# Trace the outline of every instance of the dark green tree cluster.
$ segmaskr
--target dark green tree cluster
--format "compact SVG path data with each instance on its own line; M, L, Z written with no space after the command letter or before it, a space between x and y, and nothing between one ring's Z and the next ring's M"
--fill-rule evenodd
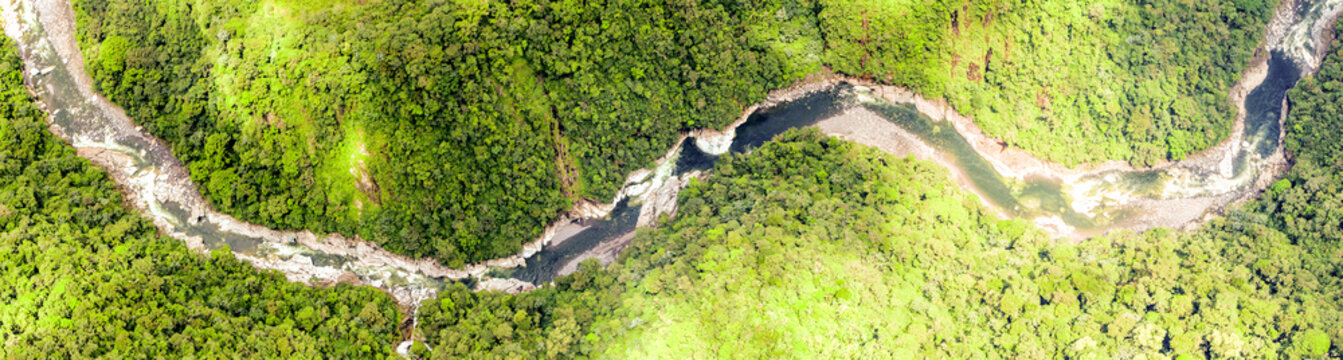
M604 201L614 194L628 172L647 166L671 147L681 131L698 126L720 126L734 119L739 110L782 82L781 58L747 41L741 32L752 7L748 4L658 2L651 4L620 1L591 3L543 2L486 2L474 10L444 3L386 2L366 12L369 24L385 13L401 14L399 20L367 31L375 54L386 54L386 61L375 66L385 91L399 100L386 105L401 112L384 116L387 122L420 130L388 148L391 158L415 160L406 162L384 161L377 164L392 176L393 198L414 199L411 206L391 210L378 225L393 229L431 229L423 235L443 234L435 230L442 221L426 214L454 220L445 225L458 240L480 236L479 245L489 252L461 245L473 259L516 252L517 241L531 239L558 209L570 204L559 197L559 190ZM521 222L531 227L499 232L495 224ZM480 163L459 169L458 162L441 160L464 157ZM526 191L532 183L551 190L542 197ZM463 202L454 194L472 194L486 201ZM399 219L417 219L425 222L407 227ZM493 113L471 114L491 106L497 109ZM476 139L496 137L497 141L475 144ZM527 130L500 132L515 125ZM432 255L445 256L453 252L440 250ZM403 237L408 246L416 239Z
M596 321L609 319L612 309L617 309L623 288L617 285L612 273L601 269L596 262L586 262L575 274L561 278L542 288L520 295L512 295L496 292L475 292L457 283L442 292L438 298L425 301L419 311L420 327L416 330L430 340L427 344L417 342L412 349L415 356L439 359L482 358L508 359L529 358L564 359L592 353L597 339L585 336Z
M630 170L649 165L650 161L666 153L681 131L696 128L719 128L735 120L743 109L763 98L766 92L789 84L797 74L788 73L790 60L747 32L747 26L775 21L772 14L762 13L771 5L766 1L642 1L552 2L544 16L552 18L529 42L544 44L534 58L544 72L555 78L548 88L555 103L556 111L572 141L569 151L586 178L580 180L595 194L613 194Z
M20 61L12 44L4 37L0 54L0 358L310 358L371 358L392 355L400 314L388 296L371 288L342 285L319 289L288 281L278 272L260 272L223 250L205 256L190 251L181 241L158 235L152 224L124 205L116 187L106 174L75 154L74 150L47 132L42 113L33 103L22 82Z
M577 198L610 199L628 174L662 155L686 129L721 126L735 119L741 109L802 74L782 53L761 40L761 25L778 21L770 11L779 6L757 2L522 1L518 2L383 1L370 3L212 1L189 5L182 2L77 0L81 44L98 87L150 131L171 143L211 202L224 211L271 226L359 234L403 254L434 257L452 265L513 254Z
M641 358L977 358L1316 358L1339 355L1340 323L1343 319L1337 241L1312 245L1275 228L1260 211L1242 210L1185 235L1164 230L1115 234L1075 244L1049 239L1024 220L998 220L971 195L956 188L934 164L901 159L808 130L791 132L749 155L724 158L715 168L713 177L684 191L679 216L659 228L640 233L618 263L561 280L556 288L521 295L471 294L458 289L426 303L420 319L431 357L513 357L594 356ZM571 310L596 305L596 314L571 314Z
M129 116L151 133L171 143L175 155L189 167L193 179L220 210L279 227L292 228L312 225L315 229L328 229L327 222L349 226L344 203L327 204L329 188L318 184L316 150L331 147L326 141L310 143L311 137L339 142L344 134L329 131L332 113L341 105L339 96L309 97L308 89L332 86L330 80L319 84L273 80L277 73L262 74L256 67L294 69L298 64L259 60L250 52L232 76L243 78L231 89L237 91L232 97L212 92L220 71L213 66L217 58L207 57L206 50L213 50L210 40L227 42L236 29L224 25L219 33L206 35L194 19L198 8L184 2L104 1L104 0L75 1L79 21L79 38L85 53L88 74L109 99L123 107ZM306 135L298 131L286 132L274 99L257 100L258 94L300 100L305 108L300 110L329 116L312 116L321 125L305 127ZM219 7L217 16L239 16L242 9ZM275 94L259 94L255 88L275 88ZM228 53L242 55L237 45ZM346 80L331 73L328 78ZM246 111L230 112L236 106Z

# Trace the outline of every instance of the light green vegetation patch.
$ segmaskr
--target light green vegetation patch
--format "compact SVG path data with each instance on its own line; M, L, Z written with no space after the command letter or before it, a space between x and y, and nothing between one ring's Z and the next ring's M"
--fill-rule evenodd
M752 22L749 31L755 42L764 44L781 55L788 61L783 64L783 74L782 79L790 81L823 71L823 55L825 51L825 42L818 24L817 14L810 0L789 0L764 3L758 11L762 17L759 21Z
M369 154L370 142L362 125L357 121L352 120L342 123L342 141L336 151L332 152L332 158L326 161L323 171L325 179L333 179L334 188L330 196L335 201L351 203L352 216L357 217L367 208L374 212L379 206L379 190L374 179L369 171L370 158Z
M339 13L349 2L318 2L266 1L254 4L255 9L250 16L232 18L221 25L216 19L201 21L203 34L213 34L219 45L205 51L205 57L215 59L211 69L215 84L211 99L216 103L220 118L236 122L242 133L267 141L281 139L284 153L280 159L290 176L303 176L288 166L309 163L315 168L313 183L325 188L326 200L348 213L328 212L340 219L359 219L364 210L376 211L379 206L376 181L369 172L369 148L377 149L380 143L371 143L365 135L363 114L351 111L359 102L339 99L319 90L325 87L342 87L366 81L365 75L350 71L346 58L339 56L339 46L328 41L321 45L305 44L306 37L324 34L308 34L308 25L303 19L330 12ZM331 119L315 114L336 103L335 130L323 122ZM319 151L327 144L335 144L330 151ZM335 72L329 67L337 63Z

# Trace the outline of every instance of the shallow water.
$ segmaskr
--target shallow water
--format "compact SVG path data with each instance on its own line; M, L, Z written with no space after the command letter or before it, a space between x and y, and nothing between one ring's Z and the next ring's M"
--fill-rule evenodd
M1133 216L1144 213L1140 206L1142 199L1172 200L1228 194L1246 190L1264 164L1279 147L1280 120L1284 95L1298 80L1301 72L1297 65L1282 52L1273 52L1268 62L1268 77L1247 96L1243 148L1218 156L1231 157L1232 171L1227 175L1198 164L1180 164L1159 170L1109 171L1086 175L1077 181L1066 183L1059 179L1029 177L1021 181L1003 178L949 123L932 120L906 104L894 104L880 100L867 100L863 105L910 132L951 160L967 177L970 185L990 203L1011 216L1020 218L1057 217L1079 232L1092 234L1118 228ZM1072 205L1078 192L1068 191L1084 185L1093 191L1079 193L1084 196L1102 196L1106 193L1125 193L1127 200L1116 202L1101 201L1101 206L1080 209Z

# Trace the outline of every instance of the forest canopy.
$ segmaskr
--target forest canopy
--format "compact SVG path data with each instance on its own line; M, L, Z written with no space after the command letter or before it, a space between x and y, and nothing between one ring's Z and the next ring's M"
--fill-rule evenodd
M525 294L473 293L458 287L424 303L418 318L433 358L564 358L585 356L627 358L1073 358L1316 358L1339 355L1343 318L1343 277L1338 276L1343 250L1337 241L1305 241L1310 234L1283 229L1257 208L1277 202L1270 197L1188 234L1159 229L1140 234L1125 231L1074 244L1050 239L1026 220L999 220L970 193L959 189L936 164L892 157L872 148L823 136L813 128L787 133L749 155L721 159L710 179L692 185L682 194L680 215L660 227L640 232L620 260L604 270L591 266L544 289Z
M814 129L793 130L749 154L724 156L707 177L682 191L679 216L639 232L619 261L603 269L590 263L534 292L512 295L453 285L419 309L417 355L432 358L715 357L763 358L1043 358L1319 358L1343 356L1343 232L1340 227L1343 121L1343 55L1336 44L1320 73L1292 91L1285 146L1297 159L1291 171L1260 198L1190 232L1115 233L1075 244L1050 239L1026 220L1000 220L938 167L825 136ZM399 3L241 3L220 9L127 2L81 4L83 37L96 80L152 131L170 141L183 156L217 205L283 226L362 232L395 250L459 262L513 246L505 231L529 232L577 197L613 190L626 169L650 158L593 144L672 140L685 128L729 122L741 105L779 83L732 81L710 86L744 93L741 99L707 95L703 107L721 106L726 117L692 111L700 101L660 103L644 97L680 76L698 79L709 65L625 64L614 72L584 61L620 61L594 44L572 61L547 63L530 58L532 46L491 48L467 41L547 34L574 38L549 47L577 46L602 33L513 21L515 12L546 21L599 16L568 3L517 7L487 2L420 7ZM109 178L44 130L41 113L22 86L18 59L6 44L0 69L0 280L0 357L389 357L400 315L387 296L364 286L308 287L250 267L221 251L205 256L193 253L126 208ZM873 60L866 50L845 55L833 45L843 37L805 38L830 33L824 19L849 12L882 14L863 4L814 5L679 4L683 17L704 16L736 24L743 35L707 41L704 27L677 34L678 44L740 45L769 39L756 63L791 80L823 64L858 75ZM701 119L667 115L632 137L622 131L644 125L603 109L627 109L637 114L686 106ZM879 67L894 81L934 94L938 83L914 84L917 77L938 75L890 62ZM982 9L945 19L959 32L1010 15ZM1225 21L1269 10L1237 3L1168 3L1216 9ZM388 20L374 15L392 9L433 21ZM341 72L313 74L331 64L306 60L325 53ZM524 203L528 186L555 204ZM597 161L564 155L601 148ZM858 70L840 69L840 60L859 55ZM626 5L631 13L657 13L663 8ZM489 166L509 166L513 174L480 173ZM121 29L118 21L144 24L140 32ZM1235 69L1200 70L1234 79ZM376 106L383 100L412 104L391 109ZM739 19L726 15L762 12L770 16ZM1105 2L1087 17L1112 14ZM668 49L641 43L658 58ZM883 15L925 19L915 11ZM702 12L692 6L712 6L724 13ZM956 87L940 89L955 103ZM442 92L473 89L461 98Z
M688 129L724 126L767 93L825 69L905 86L933 97L944 97L993 136L1040 157L1066 164L1119 158L1141 166L1183 157L1225 139L1234 115L1226 94L1251 56L1275 2L1110 0L1097 2L996 0L878 1L780 0L722 1L479 1L263 1L75 0L80 43L96 86L153 134L169 142L212 204L220 210L266 226L358 235L404 255L433 257L451 266L514 254L577 200L609 201L630 171L649 165Z
M424 304L421 329L429 343L439 345L431 357L448 358L470 349L499 358L526 356L553 358L579 355L709 357L885 357L1110 358L1118 356L1153 358L1337 358L1343 351L1343 225L1343 161L1339 160L1343 127L1343 47L1336 41L1320 70L1291 91L1285 146L1297 159L1291 170L1261 197L1191 232L1118 233L1071 244L1045 239L1037 228L1021 220L998 221L932 165L896 158L808 131L792 132L748 156L728 157L715 166L714 176L683 191L680 215L659 228L641 232L620 261L604 270L590 266L548 288L527 294L470 293L458 288ZM473 317L460 311L514 303L520 317ZM529 328L503 337L496 329ZM553 344L569 344L562 353Z
M805 72L790 68L782 54L758 42L749 26L765 16L767 4L728 2L600 2L588 4L542 1L461 3L444 1L306 2L206 1L202 2L78 0L79 37L97 87L152 133L169 141L212 203L221 210L268 226L362 235L391 250L414 256L431 256L451 265L511 255L578 199L609 201L630 171L649 165L689 128L724 126L746 106Z

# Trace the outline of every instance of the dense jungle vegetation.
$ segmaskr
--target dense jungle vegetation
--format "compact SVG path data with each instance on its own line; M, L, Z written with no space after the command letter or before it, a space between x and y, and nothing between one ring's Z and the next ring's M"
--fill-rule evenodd
M692 185L681 197L682 213L662 227L641 232L619 262L604 270L590 267L543 290L517 296L455 289L421 308L421 329L438 359L487 352L495 358L606 355L613 357L864 358L1319 358L1343 358L1343 237L1343 79L1343 45L1336 41L1318 74L1304 79L1291 93L1285 146L1296 157L1292 169L1260 198L1188 234L1157 229L1143 234L1121 233L1069 244L1047 239L1029 223L1020 220L1000 221L948 181L940 167L895 158L807 131L789 133L748 156L723 159L709 180Z
M642 230L619 261L604 269L592 264L543 288L526 294L476 293L456 284L420 308L416 355L432 358L710 357L781 358L1319 358L1343 356L1343 213L1343 154L1343 52L1336 46L1321 72L1292 91L1285 146L1297 157L1293 169L1260 198L1192 232L1118 233L1073 244L1050 239L1025 220L1000 220L952 182L940 167L824 136L813 129L793 130L748 155L723 157L707 180L695 182L681 194L679 215L654 229ZM0 357L188 356L293 357L382 357L391 351L398 314L386 296L366 287L309 288L254 269L220 251L207 257L191 253L179 241L156 235L152 225L125 208L108 178L47 132L20 81L18 60L10 49L0 57L0 275ZM122 33L127 62L156 63L158 73L124 67L117 76L97 75L105 91L126 78L173 88L169 71L193 72L214 84L253 77L225 78L208 46L197 49L211 64L176 67L176 59L146 50L172 43L162 36ZM184 85L171 99L145 97L138 116L165 114L159 126L217 126L226 111L245 111L217 90ZM289 137L312 149L286 156L323 158L318 126L274 125L266 114L240 123L231 145L211 156L235 156L243 135ZM355 219L393 219L389 185L379 182L378 202L356 187L347 200L370 200ZM476 111L516 111L563 123L562 110L524 109L516 96L497 93L499 101L477 103ZM366 146L416 139L341 124L338 144L361 136ZM270 106L330 106L336 101L318 87L255 85L254 91L313 92L285 95L329 101ZM529 70L550 103L561 90L533 65L509 57L508 68ZM351 108L337 117L391 122L385 108ZM138 8L165 22L200 9L168 6ZM816 44L802 41L774 44L768 51L795 55ZM332 4L284 8L255 5L276 16L295 16L294 9L334 9ZM369 149L368 172L399 159ZM775 17L779 29L797 25L786 14ZM564 132L557 139L573 152L577 142ZM357 84L381 86L370 71ZM234 173L243 182L262 164ZM217 21L196 13L186 24ZM228 134L194 127L193 134ZM131 98L145 94L130 89L120 96ZM312 181L324 176L315 164ZM276 68L298 72L300 64Z
M609 201L628 172L647 165L670 148L682 129L724 125L768 90L783 86L801 71L787 68L782 56L755 40L746 25L764 15L763 4L676 2L641 3L380 1L376 2L134 1L79 0L80 36L91 71L100 88L155 134L169 141L216 207L247 219L278 227L357 233L397 252L437 258L452 265L513 254L577 198Z
M1285 205L1282 195L1300 191L1296 185L1281 185L1259 202L1188 234L1156 229L1142 234L1120 233L1073 244L1050 239L1026 220L999 220L968 193L957 188L938 165L893 157L870 148L822 136L813 129L788 133L749 155L721 160L710 179L693 185L683 194L681 213L663 227L641 232L620 260L603 271L592 266L549 287L526 294L474 293L458 287L421 307L420 330L427 338L430 357L559 358L582 356L637 358L1312 358L1340 355L1343 317L1343 245L1328 236L1284 227L1266 208ZM1336 137L1342 127L1321 128Z
M1113 0L1097 2L996 0L878 1L785 0L523 1L261 1L75 0L81 45L96 86L152 133L170 142L212 203L221 210L267 226L361 235L391 250L455 265L513 254L576 200L608 201L630 171L649 165L689 128L724 126L767 93L827 67L842 73L875 78L949 100L993 136L1045 158L1066 163L1120 158L1142 165L1203 149L1225 136L1233 114L1225 95L1248 59L1275 2Z
M207 255L192 252L180 240L158 235L153 224L122 204L122 197L106 173L76 155L74 150L47 131L41 111L35 107L21 80L21 63L9 38L0 38L0 173L0 291L0 359L71 358L258 358L381 357L392 353L391 345L400 338L397 327L401 315L388 296L372 288L343 285L319 289L291 282L276 272L260 272L223 250Z

